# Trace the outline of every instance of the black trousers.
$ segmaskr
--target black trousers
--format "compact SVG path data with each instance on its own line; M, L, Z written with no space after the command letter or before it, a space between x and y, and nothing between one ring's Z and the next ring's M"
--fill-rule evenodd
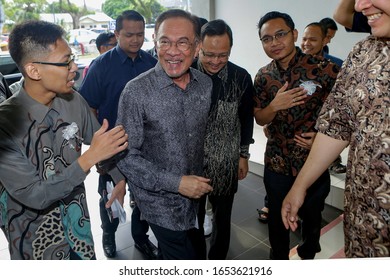
M270 171L269 169L265 168L264 175L264 182L266 189L268 199L269 215L268 225L271 248L270 259L289 259L290 243L290 231L285 229L281 216L281 208L283 200L291 188L295 180L294 176L288 176ZM298 247L297 251L299 256L304 259L313 259L316 253L320 251L320 236L322 216L321 213L324 208L325 200L330 190L330 176L328 171L325 171L308 190L303 204L298 213L302 221L302 225L301 229L302 235L302 241Z
M208 195L209 201L212 205L213 219L212 223L213 227L211 235L210 243L210 247L208 255L208 259L213 260L224 260L226 259L230 244L231 228L231 215L233 206L234 194L229 195L217 196L212 195ZM199 206L198 217L199 225L204 233L203 227L205 212L206 195L201 198Z
M106 187L107 182L113 182L112 178L108 174L104 174L99 176L99 180L98 191L101 197L99 201L100 212L101 222L102 222L101 226L104 233L115 234L119 224L119 219L115 218L111 222L107 213L103 199L103 191ZM148 237L147 233L149 229L148 223L144 220L140 220L140 211L136 205L133 209L131 220L131 226L132 236L135 242L136 243L141 245L148 241Z
M149 223L150 226L158 242L158 246L160 258L166 260L196 260L203 259L198 245L204 243L204 237L198 229L194 228L189 230L183 231L175 231L159 226L155 224Z

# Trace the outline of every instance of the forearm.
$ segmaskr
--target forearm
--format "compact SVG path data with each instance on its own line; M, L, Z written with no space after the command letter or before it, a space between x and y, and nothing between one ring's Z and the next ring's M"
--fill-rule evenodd
M353 16L355 12L354 6L355 2L354 0L341 0L336 8L334 12L333 17L335 21L349 29L351 29L353 24Z
M79 165L76 161L71 164L64 169L46 178L41 178L38 174L39 172L34 169L32 164L25 160L24 161L20 160L18 166L3 163L2 159L0 162L2 166L0 174L3 185L7 191L14 199L27 206L34 209L44 209L60 199L62 199L71 193L75 187L82 184L86 177L86 173L82 171Z
M254 116L257 124L261 126L263 126L270 123L275 117L277 112L271 104L268 105L268 106L262 109L258 108L254 108Z
M97 161L96 159L97 157L93 155L93 153L89 150L88 150L82 154L78 159L78 162L82 170L86 173L88 173L91 167L92 167L100 161Z

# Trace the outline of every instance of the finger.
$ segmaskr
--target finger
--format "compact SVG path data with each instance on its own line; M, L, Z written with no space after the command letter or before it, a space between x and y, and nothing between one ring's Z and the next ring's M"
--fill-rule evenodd
M113 136L111 140L112 141L111 143L115 146L120 146L124 144L128 139L128 135L126 134L123 135Z
M193 176L200 181L205 183L209 183L210 181L210 179L208 178L203 177L199 176L195 176L197 175Z
M288 203L284 204L283 205L281 211L282 220L284 225L286 229L289 229L290 227L289 219L289 214L291 207L292 206Z
M106 208L110 208L113 202L114 202L115 196L113 195L112 194L110 198L105 205Z
M285 91L286 90L288 86L288 82L286 81L282 87L283 91Z
M291 231L295 231L298 227L298 226L297 222L289 222L289 226L291 230Z
M286 90L288 86L288 82L286 81L282 87L278 90L278 93L284 93L282 92L288 93L288 91L286 91Z
M122 125L117 125L119 126L116 126L110 130L110 134L114 136L117 135L121 135L125 134L125 131Z

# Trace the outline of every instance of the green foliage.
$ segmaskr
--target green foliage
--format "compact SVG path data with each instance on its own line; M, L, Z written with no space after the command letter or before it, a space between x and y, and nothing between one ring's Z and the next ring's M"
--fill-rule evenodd
M123 11L128 10L135 10L144 16L146 23L154 23L154 22L158 15L166 9L162 6L160 4L157 0L106 0L103 6L103 12L112 18L116 19Z
M5 2L4 8L5 12L7 18L12 20L18 23L28 20L35 19L39 19L39 14L44 8L47 4L46 0L13 0L13 2Z

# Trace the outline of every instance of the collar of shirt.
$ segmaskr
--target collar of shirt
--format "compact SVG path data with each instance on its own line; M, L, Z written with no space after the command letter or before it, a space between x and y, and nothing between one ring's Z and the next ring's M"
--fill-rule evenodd
M20 104L30 113L31 117L40 123L42 123L49 112L50 110L54 111L58 113L58 110L56 110L60 101L58 99L64 98L65 99L69 98L73 98L73 94L59 95L55 97L50 107L44 105L35 100L27 94L28 93L22 87L21 89L15 96L20 99Z
M126 59L130 59L130 61L132 61L129 57L119 46L118 44L115 48L115 49L117 52L120 58L120 60L123 64L124 63L128 60ZM136 59L133 61L139 60L137 59L141 59L140 51L139 49Z
M220 71L214 74L211 74L206 71L203 66L199 59L196 60L193 65L200 71L206 74L214 80L215 79L221 79L224 83L229 82L227 81L228 75L228 65L232 64L231 63L229 60L224 67L220 69Z
M278 69L278 71L282 73L287 72L298 63L301 57L305 55L301 50L299 47L295 47L296 51L296 52L293 58L290 60L288 68L285 70L281 67L280 67L278 63L274 60L273 61L274 66Z
M158 79L158 84L160 89L161 89L174 85L173 79L166 74L166 73L159 62L158 61L154 68ZM198 81L198 79L195 73L194 74L194 69L190 68L189 67L190 80L189 84L195 82L193 81Z

